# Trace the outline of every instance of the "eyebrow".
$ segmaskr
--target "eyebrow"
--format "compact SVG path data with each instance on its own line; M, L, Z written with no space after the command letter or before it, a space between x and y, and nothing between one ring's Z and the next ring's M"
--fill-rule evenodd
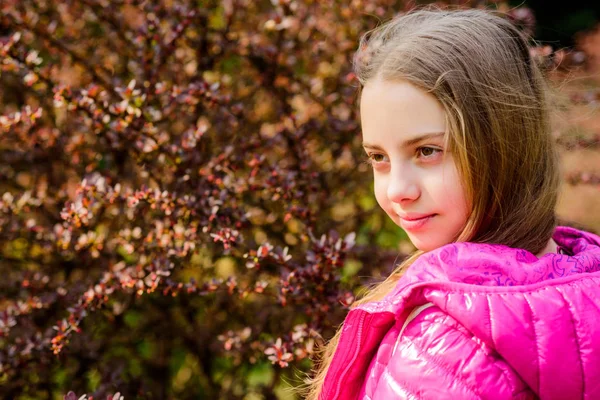
M425 140L439 137L445 135L445 132L435 132L433 133L427 133L407 140L402 143L402 147L409 147L414 145ZM363 142L363 147L375 149L379 150L383 150L381 146L376 145Z

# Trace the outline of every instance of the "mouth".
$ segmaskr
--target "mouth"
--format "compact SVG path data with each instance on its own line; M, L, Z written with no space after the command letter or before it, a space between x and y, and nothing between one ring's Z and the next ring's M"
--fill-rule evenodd
M429 214L431 215L419 216L412 216L400 217L400 225L403 229L411 231L415 231L423 228L438 214Z

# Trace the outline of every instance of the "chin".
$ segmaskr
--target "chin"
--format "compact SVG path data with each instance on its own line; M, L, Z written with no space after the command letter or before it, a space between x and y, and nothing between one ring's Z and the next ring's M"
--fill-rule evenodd
M436 249L442 246L428 245L422 246L417 244L413 242L413 245L419 250L424 252L428 252Z
M424 252L428 252L436 249L450 242L446 242L442 240L437 240L430 238L420 237L413 235L409 234L409 238L414 246L419 250Z

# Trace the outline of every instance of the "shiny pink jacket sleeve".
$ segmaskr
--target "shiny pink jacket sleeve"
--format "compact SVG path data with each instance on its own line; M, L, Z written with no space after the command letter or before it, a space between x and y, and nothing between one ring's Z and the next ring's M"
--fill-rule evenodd
M402 326L396 326L388 332L369 368L360 399L367 400L398 399L493 399L497 400L510 399L536 399L534 395L509 365L493 350L479 340L452 317L446 314L437 307L433 306L419 313L412 321L407 324L399 339Z

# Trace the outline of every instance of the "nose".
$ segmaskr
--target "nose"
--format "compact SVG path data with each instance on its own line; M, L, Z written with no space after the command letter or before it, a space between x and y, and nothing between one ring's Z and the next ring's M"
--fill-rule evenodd
M404 203L416 200L420 195L420 191L417 178L414 173L410 168L396 169L392 170L390 175L387 190L387 196L390 201L396 203Z

